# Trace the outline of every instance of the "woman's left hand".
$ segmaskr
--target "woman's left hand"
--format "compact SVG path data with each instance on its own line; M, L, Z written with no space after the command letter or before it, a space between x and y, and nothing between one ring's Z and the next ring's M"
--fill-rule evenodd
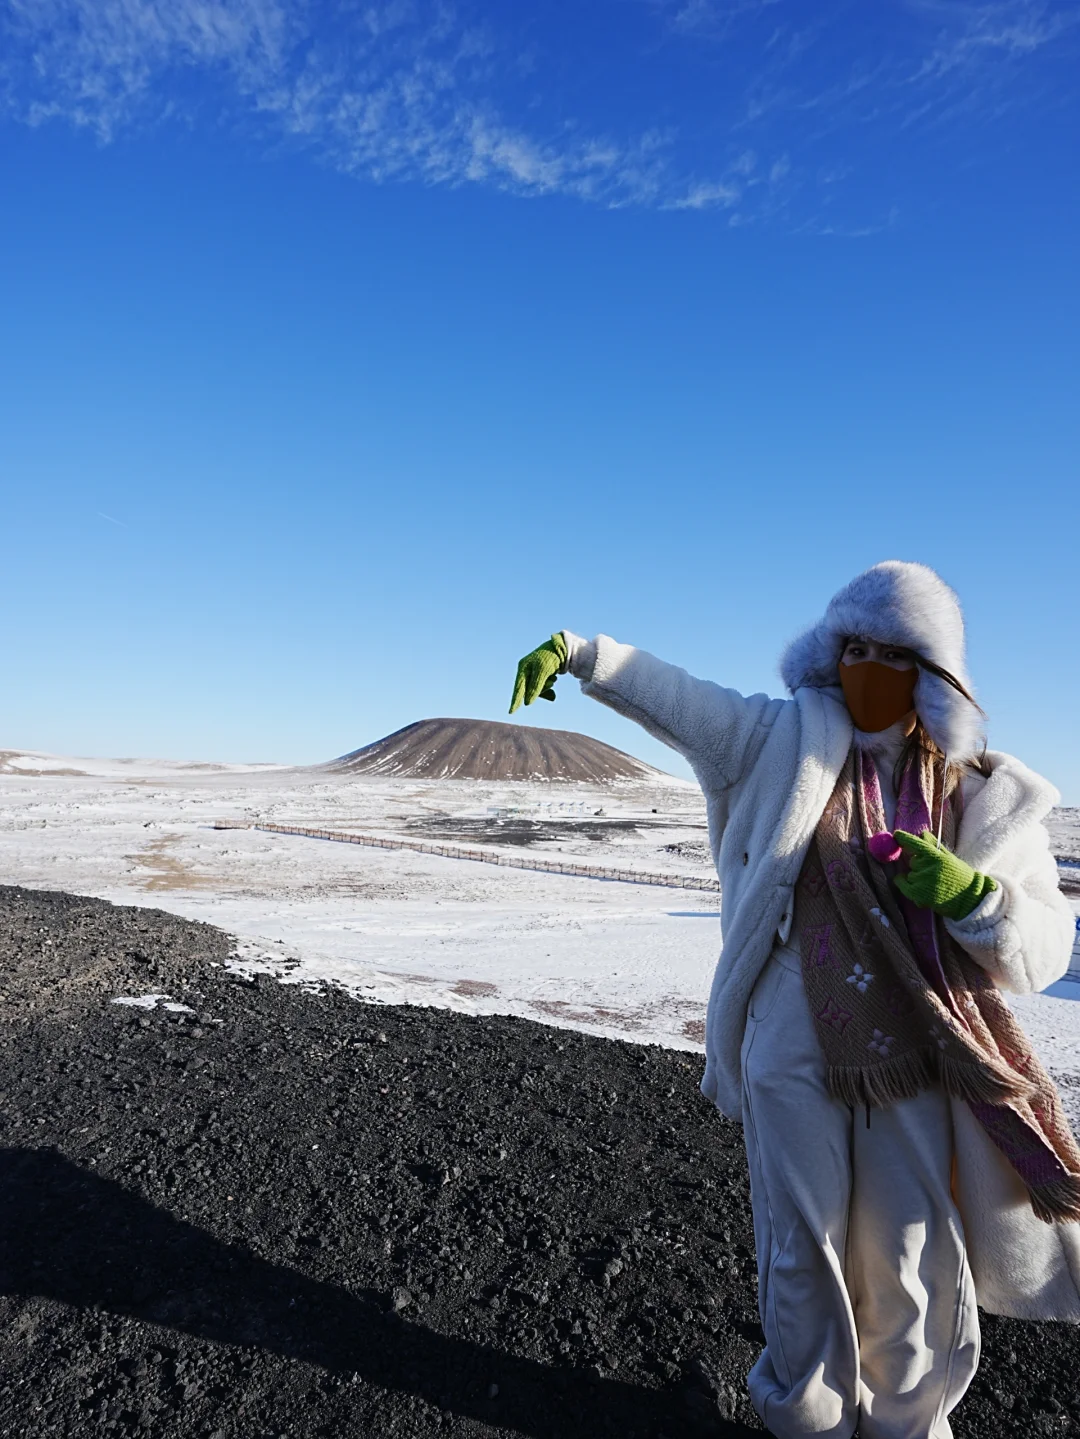
M901 830L894 831L894 837L909 859L909 874L895 878L896 888L918 907L931 909L947 918L961 920L971 913L986 895L998 887L994 879L977 871L938 842L930 830L926 828L920 837Z

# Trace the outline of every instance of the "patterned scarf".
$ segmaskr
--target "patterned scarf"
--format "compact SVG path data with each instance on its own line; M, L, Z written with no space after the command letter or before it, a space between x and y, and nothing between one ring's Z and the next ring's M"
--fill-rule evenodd
M872 759L853 749L823 813L800 874L798 900L804 985L824 1055L829 1093L851 1106L882 1107L939 1083L948 1094L963 1099L1026 1185L1034 1213L1045 1222L1080 1220L1080 1149L1069 1127L1053 1083L989 976L949 935L932 910L915 907L889 883L900 864L878 863L867 853L866 838L887 829L879 779ZM932 823L935 765L925 752L906 765L898 798L895 827L919 834ZM942 842L950 848L955 844L957 790L943 803Z

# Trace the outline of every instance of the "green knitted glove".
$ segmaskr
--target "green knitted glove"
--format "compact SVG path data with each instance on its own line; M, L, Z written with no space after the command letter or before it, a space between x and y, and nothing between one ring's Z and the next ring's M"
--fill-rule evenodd
M908 876L898 876L894 881L897 889L919 908L930 908L948 919L961 920L970 914L987 894L997 889L997 881L977 871L938 842L930 830L925 828L920 838L901 830L894 831L895 840L909 857L910 867Z
M513 714L522 704L531 705L537 697L555 701L554 681L567 662L568 650L561 633L554 633L551 638L522 659L519 663L509 713Z

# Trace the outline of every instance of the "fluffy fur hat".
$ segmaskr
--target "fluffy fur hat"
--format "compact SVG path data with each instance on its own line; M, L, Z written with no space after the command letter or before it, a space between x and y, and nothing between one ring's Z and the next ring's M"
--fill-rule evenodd
M930 568L921 564L893 560L880 563L860 574L832 598L821 621L795 639L781 658L781 676L791 692L805 686L820 688L838 686L837 666L847 638L854 635L906 648L948 670L971 691L964 658L964 621L956 593ZM950 685L926 670L921 669L915 690L915 707L932 740L956 762L972 757L979 747L980 712Z

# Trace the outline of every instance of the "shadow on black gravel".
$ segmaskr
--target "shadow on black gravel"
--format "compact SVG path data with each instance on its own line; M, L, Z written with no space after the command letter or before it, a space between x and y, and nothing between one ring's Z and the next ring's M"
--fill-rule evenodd
M639 1386L549 1367L431 1331L396 1314L376 1291L353 1292L314 1280L292 1268L265 1262L245 1247L225 1244L114 1183L79 1168L54 1150L0 1150L0 1207L6 1218L0 1249L0 1291L11 1296L40 1296L80 1310L106 1311L173 1329L202 1340L261 1349L395 1390L415 1394L445 1410L491 1422L497 1400L499 1427L539 1438L563 1431L622 1429L627 1435L655 1429L671 1411L670 1398ZM476 1370L496 1367L502 1379L498 1396L474 1393ZM721 1439L751 1434L741 1423L717 1420L713 1432ZM192 1288L192 1274L203 1282Z

